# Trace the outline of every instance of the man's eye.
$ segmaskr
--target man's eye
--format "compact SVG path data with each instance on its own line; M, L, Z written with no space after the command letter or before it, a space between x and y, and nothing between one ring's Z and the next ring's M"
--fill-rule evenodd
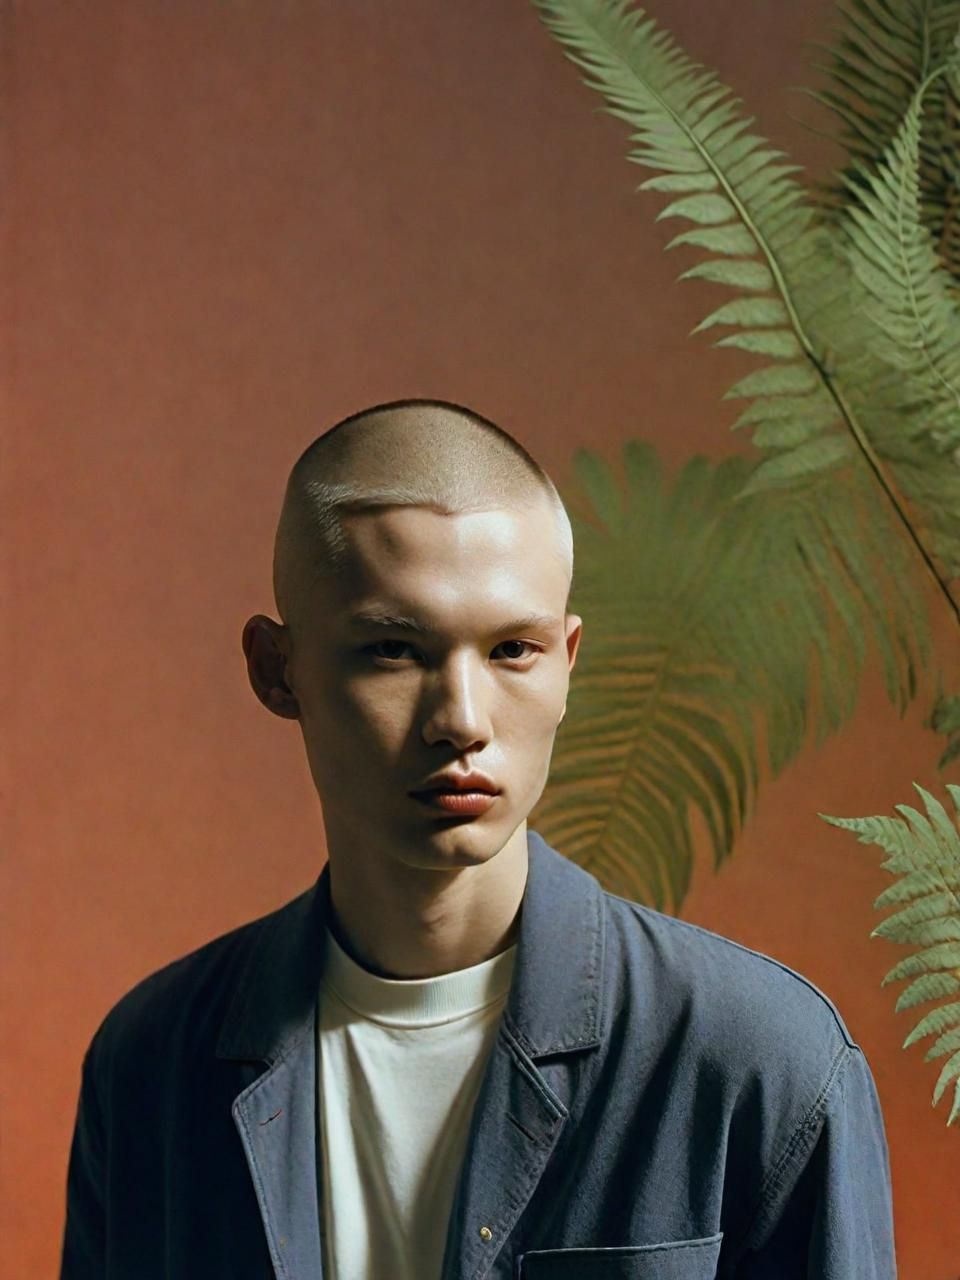
M410 647L408 643L395 640L383 640L369 647L369 651L376 657L383 657L391 660L398 659L401 655L397 653L383 653L378 651L391 646L402 650Z
M504 641L500 647L507 646L516 646L536 651L536 647L529 642L517 640ZM518 660L526 656L524 653L512 653L505 656Z

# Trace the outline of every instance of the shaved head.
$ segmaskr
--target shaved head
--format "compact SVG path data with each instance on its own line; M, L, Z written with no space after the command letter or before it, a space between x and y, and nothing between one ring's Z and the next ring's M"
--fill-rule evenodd
M527 451L508 433L467 408L444 401L406 400L375 406L344 419L315 440L299 457L289 475L276 536L273 566L274 594L279 615L294 634L304 627L316 584L345 570L349 548L342 524L342 516L392 505L421 505L442 514L542 506L545 512L545 546L531 548L531 554L558 556L567 567L569 582L573 571L573 541L569 518L554 484Z

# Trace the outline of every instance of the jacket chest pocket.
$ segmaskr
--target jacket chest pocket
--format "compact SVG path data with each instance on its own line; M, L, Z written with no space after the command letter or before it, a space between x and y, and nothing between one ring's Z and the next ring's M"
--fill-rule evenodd
M708 1238L647 1245L604 1248L583 1248L551 1249L528 1251L519 1260L518 1280L715 1280L723 1232Z

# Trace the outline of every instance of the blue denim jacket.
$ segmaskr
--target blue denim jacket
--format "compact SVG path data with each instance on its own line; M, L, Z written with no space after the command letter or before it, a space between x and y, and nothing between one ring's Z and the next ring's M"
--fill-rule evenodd
M605 892L596 879L527 830L529 862L512 984L475 1107L449 1222L442 1276L423 1280L708 1280L892 1280L895 1274L889 1159L878 1098L869 1066L828 997L781 963L698 927ZM216 939L140 982L108 1012L86 1052L68 1176L61 1280L316 1280L323 1275L316 1094L315 1025L323 928L329 903L329 864L312 888L279 910Z

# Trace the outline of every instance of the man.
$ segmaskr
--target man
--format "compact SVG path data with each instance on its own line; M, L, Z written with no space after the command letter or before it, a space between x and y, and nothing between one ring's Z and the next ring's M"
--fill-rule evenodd
M581 619L567 611L574 558L569 522L553 483L513 439L469 410L439 402L406 400L347 418L312 444L292 468L277 532L273 583L281 625L260 614L247 620L242 641L252 688L268 710L298 722L323 815L329 859L316 884L285 907L209 943L142 981L110 1011L93 1038L85 1062L69 1174L61 1280L175 1280L272 1277L294 1280L541 1280L600 1276L660 1280L890 1280L895 1275L888 1152L869 1065L828 997L783 965L719 936L610 894L525 825L544 787L581 635Z

